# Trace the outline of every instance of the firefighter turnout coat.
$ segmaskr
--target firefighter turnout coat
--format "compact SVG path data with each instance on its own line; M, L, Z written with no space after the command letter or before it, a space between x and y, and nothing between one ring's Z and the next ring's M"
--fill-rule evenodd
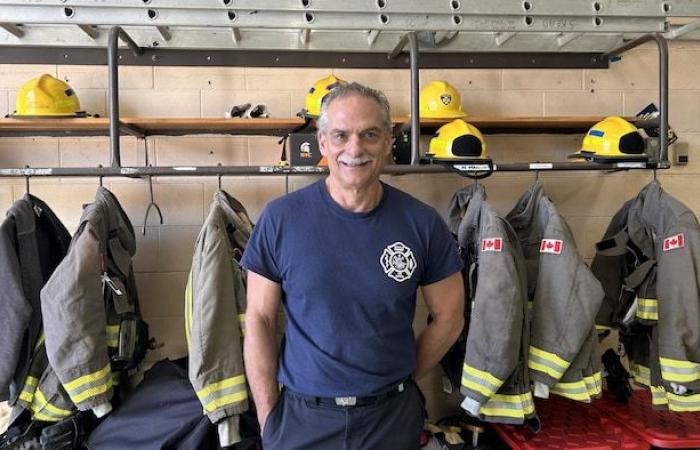
M202 405L204 411L212 422L218 425L221 446L228 446L240 441L239 428L239 415L248 409L248 392L244 372L242 353L242 342L245 319L245 272L240 265L239 261L252 230L252 224L243 205L224 191L215 192L208 215L195 243L193 260L185 295L186 334L189 354L189 378Z
M526 363L529 331L528 322L526 277L524 259L515 233L506 221L500 217L486 200L484 186L473 185L456 192L453 197L449 209L449 225L452 232L457 235L460 251L465 259L466 294L472 308L468 329L461 381L461 392L466 396L461 406L472 415L484 421L519 424L535 416L535 412Z
M651 182L636 197L627 202L613 218L603 240L597 244L597 252L592 268L603 282L606 296L597 321L602 326L614 326L621 329L621 339L630 360L631 371L638 382L651 388L654 407L677 411L700 411L700 227L694 212L662 190L658 182Z
M23 408L29 410L33 419L48 422L59 421L73 414L74 408L49 365L44 344L40 297L40 291L68 250L71 235L45 202L27 193L9 209L5 220L0 227L0 263L4 269L1 275L3 288L0 292L0 344L0 400L9 400L10 405L19 405L13 412L13 417L17 417Z
M531 379L535 382L535 396L546 398L550 392L580 401L588 401L602 392L601 362L597 354L595 319L604 295L602 287L578 252L571 232L568 225L545 194L541 183L537 180L521 198L506 218L516 231L526 259L529 297L532 302L532 319L528 358Z
M111 410L110 400L113 394L113 386L118 379L118 371L131 368L144 356L148 333L144 336L132 266L132 258L135 252L135 239L133 227L118 201L106 188L98 187L94 202L85 206L77 231L73 237L68 253L41 291L41 302L44 320L45 340L48 359L60 382L74 404L81 410L93 410L99 418Z

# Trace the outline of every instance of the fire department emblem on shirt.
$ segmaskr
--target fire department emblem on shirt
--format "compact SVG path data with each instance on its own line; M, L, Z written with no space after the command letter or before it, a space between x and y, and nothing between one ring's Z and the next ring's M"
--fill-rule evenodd
M449 106L450 105L452 100L452 96L449 94L442 94L440 97L440 98L442 102L445 106Z
M389 245L384 249L380 258L380 263L386 275L398 282L402 282L410 278L414 272L416 267L416 260L411 249L401 242L396 242Z

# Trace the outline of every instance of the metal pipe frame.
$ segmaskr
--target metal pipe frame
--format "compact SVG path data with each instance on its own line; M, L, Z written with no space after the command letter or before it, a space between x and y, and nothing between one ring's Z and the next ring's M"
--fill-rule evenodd
M668 95L668 63L669 59L668 52L668 45L666 39L658 33L644 35L606 53L605 56L617 56L624 52L639 46L647 42L654 41L658 47L659 55L659 96L660 144L659 160L663 163L668 163ZM659 167L663 169L668 167Z
M411 165L417 165L420 157L419 152L420 126L419 99L419 61L418 40L415 32L409 32L402 38L394 49L389 55L389 59L395 59L407 44L409 44L410 58L411 88Z
M119 92L118 69L118 42L120 37L125 42L133 54L137 56L143 53L143 49L141 49L121 27L116 26L110 29L108 44L108 84L109 106L110 132L111 166L117 168L121 167L120 150L120 143L119 138L120 134L119 111Z
M328 169L324 167L312 166L212 166L128 167L120 167L40 168L8 168L0 169L0 177L112 177L171 176L191 176L246 175L250 176L275 175L323 175L328 173ZM493 172L511 172L538 171L542 172L559 171L644 170L660 168L664 168L662 163L648 162L620 162L607 163L583 162L527 163L506 163L493 165ZM452 168L439 164L428 164L424 165L387 165L382 172L390 175L454 173Z

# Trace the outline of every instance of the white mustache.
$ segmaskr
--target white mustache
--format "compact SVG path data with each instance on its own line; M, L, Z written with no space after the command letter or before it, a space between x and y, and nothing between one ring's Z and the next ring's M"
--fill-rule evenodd
M337 160L341 163L351 166L356 166L364 164L368 162L373 162L374 158L367 156L354 158L345 156L347 157L342 157Z

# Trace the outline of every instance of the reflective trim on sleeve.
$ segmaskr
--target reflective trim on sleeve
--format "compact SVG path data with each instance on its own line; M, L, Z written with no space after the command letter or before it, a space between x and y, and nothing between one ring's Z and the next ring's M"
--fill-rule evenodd
M529 392L522 394L496 394L485 404L480 409L480 414L493 419L500 417L512 419L519 419L523 420L534 413L534 404L531 392Z
M637 297L637 309L636 316L641 319L646 320L654 321L658 321L658 304L657 299L647 298L643 298Z
M32 376L27 376L22 390L19 395L19 399L24 402L26 402L27 406L31 405L38 383L38 379Z
M666 393L668 401L669 410L679 412L695 412L700 411L700 394L683 395L679 395L669 392Z
M210 384L197 392L197 395L204 408L205 412L210 413L219 408L244 401L248 398L247 392L247 388L244 375L240 375Z
M589 396L596 397L602 394L602 372L597 372L590 376L584 376L583 380L587 387Z
M667 394L664 388L662 387L651 386L650 389L652 393L652 405L657 406L667 405L668 401Z
M78 404L92 397L97 396L106 392L112 387L112 382L111 369L109 363L105 367L95 372L78 378L70 382L64 384L65 389L75 404Z
M583 380L581 380L574 382L562 382L558 383L549 390L551 392L560 396L574 400L587 402L591 401L589 394L589 388Z
M108 347L117 348L119 345L119 341L120 325L107 325L106 327L107 343Z
M492 397L495 393L500 388L504 381L497 378L489 373L472 367L465 363L463 366L463 370L461 384L466 388L477 392L488 398Z
M45 336L43 331L41 331L34 348L35 352L45 341Z
M72 411L59 408L49 403L44 394L38 389L37 389L35 393L31 408L34 415L36 417L40 415L47 417L53 417L55 421L61 420L71 415Z
M694 382L700 380L700 364L692 362L665 358L659 358L661 367L662 378L666 381L680 383Z
M544 373L557 380L561 378L570 364L555 354L542 350L531 345L529 349L528 368Z
M600 332L609 330L613 330L613 328L609 326L601 325L596 324L595 327L597 332Z
M651 382L650 371L647 367L637 364L631 364L630 367L631 372L635 381L636 382L645 386L651 386Z

